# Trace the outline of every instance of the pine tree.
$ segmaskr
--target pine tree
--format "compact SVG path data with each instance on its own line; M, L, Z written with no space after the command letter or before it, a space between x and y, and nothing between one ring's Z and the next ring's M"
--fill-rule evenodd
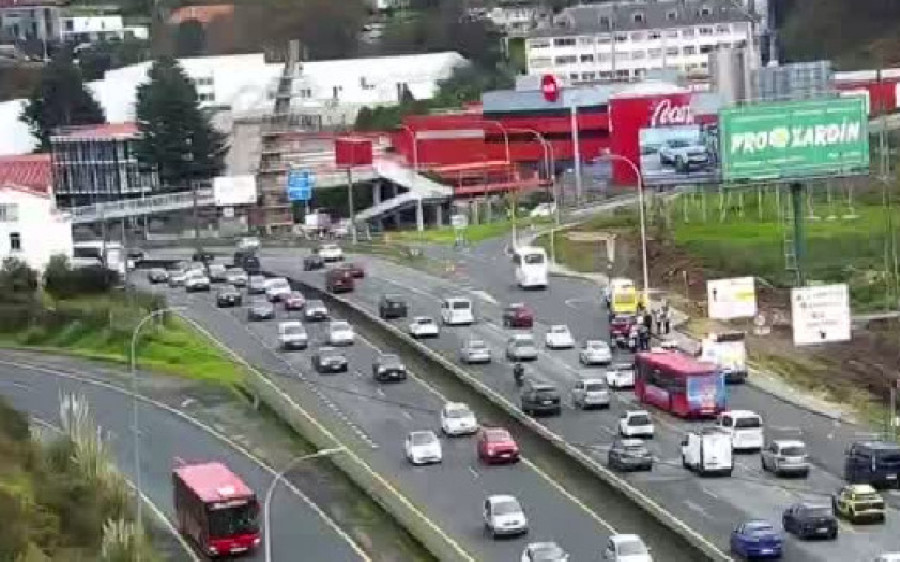
M149 72L149 82L138 87L136 112L140 134L136 146L136 153L139 160L157 170L161 185L174 190L187 187L197 180L212 178L224 168L224 159L226 148L225 135L213 128L207 116L200 107L199 98L195 86L173 58L161 58L154 63Z
M40 142L39 151L47 151L50 147L50 137L57 128L67 126L105 123L105 116L102 108L87 89L80 71L74 64L68 50L62 50L43 69L40 82L33 91L20 117L21 121L29 125L32 133Z

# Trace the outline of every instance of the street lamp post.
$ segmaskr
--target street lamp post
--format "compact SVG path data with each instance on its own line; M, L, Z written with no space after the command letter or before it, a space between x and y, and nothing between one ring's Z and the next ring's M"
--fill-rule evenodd
M132 335L130 349L130 359L132 406L133 455L135 475L135 485L137 497L136 508L136 522L138 530L142 529L142 508L143 496L141 470L141 461L139 435L139 412L138 389L137 357L136 352L138 338L141 330L147 322L167 313L182 311L186 307L168 307L155 310L143 317L134 328Z
M610 153L600 156L608 160L617 160L623 162L631 168L637 180L638 193L639 215L641 242L642 265L644 300L646 301L649 282L647 255L646 225L644 203L644 189L642 177L639 167L629 158L618 154Z
M286 466L286 467L275 475L266 492L263 506L264 544L265 562L271 562L272 558L271 533L271 505L275 490L279 482L284 479L284 476L298 464L304 461L316 458L330 456L346 450L345 447L337 447L333 448L322 449L314 453L298 456L292 459Z
M557 189L554 172L555 168L555 159L551 143L539 132L533 129L529 129L525 128L521 129L508 129L513 132L522 132L534 135L543 148L545 165L547 171L548 179L551 183L551 188L553 195L555 228L560 225L559 195ZM551 261L555 263L555 229L551 229L549 234L550 236L550 255Z

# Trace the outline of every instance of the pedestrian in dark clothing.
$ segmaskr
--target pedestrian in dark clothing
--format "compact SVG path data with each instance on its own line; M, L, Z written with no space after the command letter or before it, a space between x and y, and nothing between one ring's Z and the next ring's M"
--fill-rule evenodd
M667 335L670 331L670 322L669 307L667 302L663 304L661 316L664 332Z
M641 350L649 350L650 330L646 325L641 325L639 332L639 345Z
M652 330L653 322L652 316L648 311L643 317L643 323L648 333Z

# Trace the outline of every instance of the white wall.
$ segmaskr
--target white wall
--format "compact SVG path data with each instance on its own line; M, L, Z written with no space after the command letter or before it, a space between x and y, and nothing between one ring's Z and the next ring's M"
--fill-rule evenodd
M72 226L68 219L54 211L54 204L50 198L23 192L17 190L0 188L0 205L16 204L18 209L16 222L0 222L0 260L13 256L23 260L32 268L41 271L53 255L64 254L71 259L73 252ZM21 240L21 251L13 252L10 247L10 233L18 233Z
M63 16L61 20L63 28L63 36L74 33L90 33L120 31L124 29L123 18L119 15L107 15L99 16L95 15L93 16ZM67 29L67 23L71 22L73 28Z
M20 121L19 117L25 105L25 100L11 100L0 103L0 155L11 155L28 153L32 151L37 144L37 140L32 136L29 127Z

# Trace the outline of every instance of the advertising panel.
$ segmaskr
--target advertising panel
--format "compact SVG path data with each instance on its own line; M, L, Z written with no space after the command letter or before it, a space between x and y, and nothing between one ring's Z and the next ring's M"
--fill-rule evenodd
M847 341L851 339L851 322L849 289L847 284L836 284L795 288L791 290L793 337L795 346L839 341Z
M641 129L639 137L640 163L644 185L657 185L691 183L708 183L717 181L719 177L719 167L717 125L690 124L666 127L653 127Z
M854 96L745 106L721 110L720 115L722 172L724 181L731 181L854 175L869 173L868 127L865 100Z
M688 407L692 410L706 412L712 412L723 409L727 407L727 396L724 379L722 375L715 376L693 377L688 377L686 383L686 391Z
M733 319L757 316L757 309L754 280L753 276L712 280L707 280L708 306L708 317L714 319Z
M227 207L252 204L256 204L257 200L257 190L256 177L252 175L245 176L221 176L213 178L213 194L216 207Z

